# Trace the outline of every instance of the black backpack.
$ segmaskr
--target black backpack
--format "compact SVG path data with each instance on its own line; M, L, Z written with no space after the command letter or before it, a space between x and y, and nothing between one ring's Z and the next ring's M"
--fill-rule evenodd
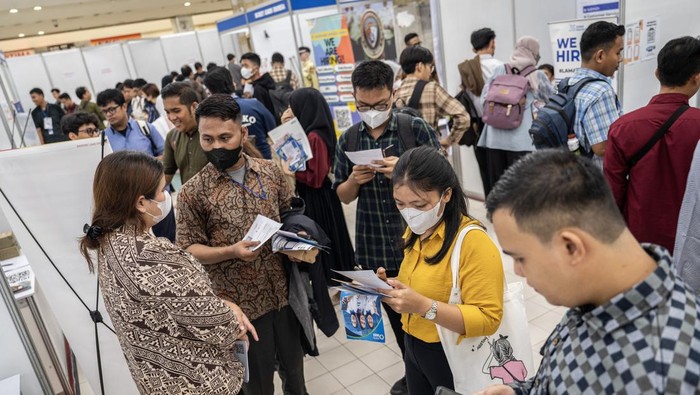
M408 103L401 108L397 108L394 102L394 112L398 114L404 114L409 115L413 117L423 118L421 113L418 110L420 99L424 90L424 89L428 82L423 80L418 80L415 86L411 96Z
M416 137L412 127L413 116L405 113L395 112L397 117L398 125L398 135L401 147L403 147L403 152L417 146ZM361 150L360 143L360 137L359 128L361 123L357 123L346 130L347 138L347 151L357 151Z
M455 97L464 107L470 117L470 124L469 126L458 143L460 145L471 146L476 144L483 129L484 123L478 113L475 105L466 90L461 90Z
M568 147L568 135L574 133L574 125L576 114L575 98L579 91L587 84L596 81L605 81L601 79L591 77L587 77L571 86L568 85L569 78L564 79L559 83L558 92L550 97L548 103L538 111L537 116L532 125L529 131L531 138L536 149Z
M275 89L269 91L275 112L274 116L279 120L284 112L289 106L290 102L290 98L293 91L293 88L291 84L291 70L287 70L287 74L285 80L275 83Z

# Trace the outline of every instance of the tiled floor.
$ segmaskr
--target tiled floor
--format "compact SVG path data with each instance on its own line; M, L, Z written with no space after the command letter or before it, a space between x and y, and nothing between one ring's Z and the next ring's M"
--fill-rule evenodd
M403 376L404 368L402 359L392 331L387 329L387 343L383 344L347 340L341 328L333 337L329 338L318 332L318 345L320 353L318 357L306 357L304 362L307 391L312 395L346 394L369 395L383 395L388 393L392 384ZM550 305L545 299L524 283L529 330L536 367L540 362L539 349L567 309ZM485 210L481 202L470 200L470 213L485 224L491 237L497 242L493 227L486 219ZM508 282L525 281L514 274L512 259L503 255L504 268ZM350 233L354 240L354 204L344 207ZM276 374L275 379L276 394L282 394L281 381ZM84 382L82 394L93 394Z

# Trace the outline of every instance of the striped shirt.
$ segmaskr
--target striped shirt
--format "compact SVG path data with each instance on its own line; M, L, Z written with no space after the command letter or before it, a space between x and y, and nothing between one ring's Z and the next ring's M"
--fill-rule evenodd
M622 108L612 86L611 79L596 71L586 68L579 68L569 80L570 86L587 77L602 79L607 82L592 82L587 84L580 90L575 99L576 111L576 121L574 125L574 130L584 149L590 152L593 145L607 141L609 128L622 115ZM592 160L602 169L604 157L595 155Z

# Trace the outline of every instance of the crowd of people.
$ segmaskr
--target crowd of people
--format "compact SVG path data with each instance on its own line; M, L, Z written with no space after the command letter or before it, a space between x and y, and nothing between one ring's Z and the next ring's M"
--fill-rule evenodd
M275 52L267 72L258 54L228 55L229 65L186 66L162 78L161 88L142 79L127 80L93 97L85 87L76 89L79 105L56 89L56 104L48 103L40 89L32 89L33 117L42 144L97 136L102 132L115 152L101 161L94 176L94 214L79 245L92 270L97 270L108 312L140 393L274 394L273 375L278 370L285 394L306 394L303 355L319 355L314 340L309 341L290 274L290 264L303 273L307 299L301 304L326 337L340 328L328 287L334 284L331 270L371 269L392 287L381 301L405 363L405 376L393 385L391 394L433 394L439 386L454 389L453 375L438 332L446 328L461 339L492 335L503 317L505 275L500 250L485 231L469 232L456 252L457 235L467 228L487 228L470 214L467 198L444 150L471 137L483 184L487 210L503 252L513 257L515 271L550 302L570 309L543 346L540 369L527 380L484 389L485 394L558 393L696 393L700 383L700 300L694 290L700 285L697 180L700 164L700 111L688 103L700 88L700 40L689 36L671 40L659 51L656 75L662 89L646 106L624 116L611 81L622 59L624 26L598 21L587 28L580 41L582 64L573 76L556 84L553 66L540 63L540 42L531 36L520 37L506 63L495 58L496 33L487 27L470 35L475 57L458 64L462 94L454 98L439 84L433 55L415 34L407 34L398 72L381 59L357 63L350 79L360 121L337 136L332 113L320 90L309 48L300 47L301 75L285 67L285 57ZM244 237L258 215L285 223L300 199L302 211L330 240L330 253L319 255L315 265L296 261ZM567 148L536 150L529 132L553 96L580 86L570 98L575 107ZM305 131L314 157L296 173L272 151L267 132L295 117ZM504 111L497 95L506 79L521 81L521 97ZM384 158L367 165L354 164L345 152L380 149ZM243 383L243 366L230 352L236 340L248 340L248 381ZM462 303L450 303L453 253L459 256L458 284ZM341 205L356 201L354 248ZM183 185L173 200L171 183L178 172Z

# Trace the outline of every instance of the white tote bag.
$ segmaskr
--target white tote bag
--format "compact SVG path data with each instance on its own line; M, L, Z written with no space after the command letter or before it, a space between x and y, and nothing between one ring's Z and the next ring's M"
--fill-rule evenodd
M503 317L498 330L493 335L464 339L457 345L459 334L437 325L439 336L453 375L455 390L462 394L472 394L494 384L506 384L518 381L524 381L536 374L533 364L532 351L524 302L522 282L509 283L504 293ZM484 231L481 227L470 225L461 231L451 255L452 287L449 304L462 304L460 286L458 281L462 241L470 230Z

